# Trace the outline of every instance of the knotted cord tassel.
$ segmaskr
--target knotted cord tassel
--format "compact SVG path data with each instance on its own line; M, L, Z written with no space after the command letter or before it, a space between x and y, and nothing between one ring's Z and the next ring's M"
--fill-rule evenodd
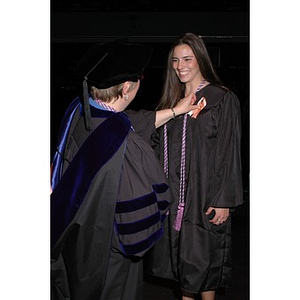
M180 202L178 206L177 213L175 221L173 225L173 227L176 231L180 231L183 217L185 203L184 202Z
M88 91L88 87L86 77L85 80L83 82L83 106L84 114L85 126L88 131L91 131L93 127L91 119L91 115L89 101Z

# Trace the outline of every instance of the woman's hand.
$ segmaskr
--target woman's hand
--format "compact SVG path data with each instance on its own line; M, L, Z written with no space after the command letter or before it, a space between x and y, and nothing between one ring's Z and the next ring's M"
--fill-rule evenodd
M173 108L170 108L156 111L155 127L157 128L161 126L173 118L182 114L184 114L191 111L193 112L197 110L199 110L200 106L198 105L194 105L192 104L196 101L196 97L195 94L191 93L186 97L180 100L177 105Z
M215 211L215 215L209 222L215 225L219 225L223 223L228 219L229 215L229 208L221 208L209 207L205 214L208 215L214 210Z
M200 108L199 105L194 105L195 101L196 101L196 97L194 93L190 93L188 96L180 100L174 108L173 108L176 115L177 116Z

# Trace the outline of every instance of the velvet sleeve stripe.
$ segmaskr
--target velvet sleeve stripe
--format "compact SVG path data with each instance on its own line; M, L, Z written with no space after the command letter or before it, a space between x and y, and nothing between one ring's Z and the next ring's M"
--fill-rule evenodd
M116 213L120 214L121 213L125 213L135 211L151 205L157 202L157 199L155 193L152 192L152 193L143 196L132 200L122 201L118 201L116 205Z
M138 232L149 228L155 224L161 221L161 217L159 211L156 212L156 213L144 219L136 221L136 222L121 224L116 224L117 228L119 234L123 235L136 233Z
M132 200L122 201L117 201L115 219L115 226L119 239L121 248L126 256L127 255L142 256L153 245L155 241L161 237L162 233L162 223L165 218L167 208L169 207L169 202L165 200L160 200L157 193L154 190L153 192Z
M153 187L156 193L164 193L168 190L169 186L167 184L163 183L161 184L154 184Z
M166 200L162 201L158 201L158 206L161 211L165 211L169 206L169 202Z
M159 238L162 237L163 233L163 230L160 226L160 228L146 239L132 244L122 245L123 252L127 254L128 255L135 255L139 254L139 256L141 256L149 249L150 249Z

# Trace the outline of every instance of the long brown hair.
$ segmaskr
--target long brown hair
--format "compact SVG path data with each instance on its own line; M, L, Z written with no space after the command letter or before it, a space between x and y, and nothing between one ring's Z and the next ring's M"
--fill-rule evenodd
M222 82L215 71L209 56L207 49L203 40L198 36L192 33L187 33L178 38L178 39L173 45L168 55L167 68L165 74L164 84L161 98L158 105L158 109L162 109L167 108L174 107L182 97L184 97L185 88L185 84L180 82L172 66L172 60L174 48L179 45L185 44L189 46L192 50L196 58L201 72L203 77L210 83L218 86L222 86Z

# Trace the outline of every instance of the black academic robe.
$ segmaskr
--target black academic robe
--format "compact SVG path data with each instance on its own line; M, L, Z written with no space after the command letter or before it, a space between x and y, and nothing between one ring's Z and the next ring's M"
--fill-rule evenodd
M181 229L178 233L173 227L176 216L179 194L180 165L183 124L183 116L176 117L167 124L168 136L169 166L169 183L171 191L171 204L167 227L170 233L151 250L148 264L150 273L162 277L179 280L181 289L194 293L228 286L230 282L231 266L231 222L230 218L223 224L218 226L209 223L209 218L205 213L209 207L232 208L242 204L243 200L240 149L241 126L239 101L234 93L209 84L196 94L198 101L203 95L208 103L195 120L189 116L187 122L185 192L185 206ZM163 163L163 134L161 130L160 145L160 159Z
M58 151L61 151L59 168L54 168L56 175L61 170L61 177L56 182L51 197L51 242L52 246L51 259L52 299L89 300L100 300L105 285L113 237L117 236L119 257L126 259L143 256L163 234L162 223L168 208L168 187L166 183L166 179L153 150L141 136L135 132L128 117L123 113L115 113L101 110L96 106L91 106L92 120L94 128L91 133L86 131L82 114L82 108L78 99L71 104L72 108L67 116L60 135L65 141ZM154 113L148 113L144 120L154 127ZM145 127L146 131L144 138L149 140L151 133L149 127ZM137 126L141 135L143 126Z

